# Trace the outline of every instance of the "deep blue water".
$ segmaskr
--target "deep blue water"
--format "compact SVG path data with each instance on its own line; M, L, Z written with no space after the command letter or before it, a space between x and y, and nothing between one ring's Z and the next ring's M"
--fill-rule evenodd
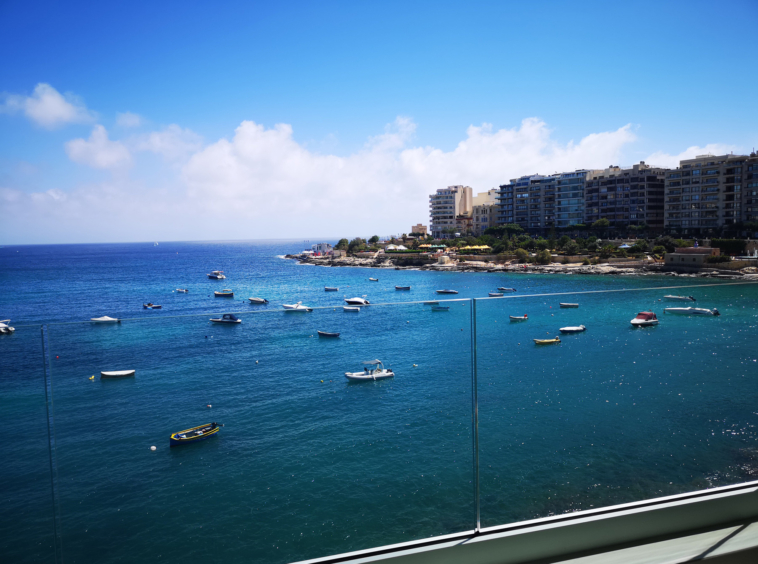
M0 318L12 318L17 333L0 337L0 397L3 429L18 429L0 448L0 551L8 562L51 562L56 529L64 562L286 562L474 528L472 434L471 301L502 285L518 288L517 298L476 301L482 525L486 526L744 481L757 472L755 437L758 364L756 286L719 284L673 292L695 294L701 307L719 307L721 318L693 318L664 315L662 297L671 291L640 288L703 284L702 280L661 277L598 277L445 273L303 266L277 257L303 248L298 241L0 247ZM40 326L47 324L52 375L55 499L53 503ZM398 373L392 381L349 385L342 374L378 357ZM169 433L211 421L225 424L216 438L170 450ZM557 334L559 326L586 324L586 333L564 336L562 344L536 348L531 339ZM409 301L436 299L439 287L461 291L446 313ZM652 308L662 320L658 327L634 330L628 322L639 311ZM88 380L100 370L138 369L135 379L122 381ZM376 305L352 315L341 310L343 297L365 296ZM210 314L240 311L240 326L210 325ZM317 308L309 314L283 313L279 304L300 301ZM85 320L102 314L126 319L118 326L95 326ZM561 296L521 297L530 294L626 289L631 291ZM235 300L212 298L213 289L233 288ZM252 295L270 299L269 306L252 306L243 300ZM340 331L338 340L318 339L316 330ZM210 281L206 272L223 269L228 280ZM528 323L510 323L507 315L529 313ZM163 304L163 311L142 310L145 301ZM559 301L580 302L580 309L559 309ZM395 292L394 285L412 285L412 292ZM324 285L339 286L340 292L325 293Z

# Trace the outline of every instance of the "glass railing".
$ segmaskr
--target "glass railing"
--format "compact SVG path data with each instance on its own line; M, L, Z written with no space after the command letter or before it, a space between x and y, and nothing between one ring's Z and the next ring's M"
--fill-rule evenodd
M702 283L696 279L677 287L582 292L449 300L432 293L429 301L371 305L354 312L339 306L288 313L272 305L235 314L242 323L213 323L221 314L126 319L114 324L79 322L17 327L13 335L0 335L3 421L11 439L3 441L1 549L9 562L90 562L163 561L289 562L748 481L758 469L752 444L756 437L755 401L758 391L754 337L758 322L758 285L740 282ZM217 422L206 440L170 447L170 434ZM633 328L631 321L641 311L654 311L659 324ZM518 275L495 275L492 287L518 285ZM672 308L718 309L719 316L667 311ZM664 299L669 295L696 296L697 302ZM131 371L135 374L109 378L108 372Z

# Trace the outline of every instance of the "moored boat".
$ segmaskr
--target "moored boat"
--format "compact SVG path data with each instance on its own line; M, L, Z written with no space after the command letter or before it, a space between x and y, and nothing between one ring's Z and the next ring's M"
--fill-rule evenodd
M217 297L233 297L234 295L233 291L230 289L225 289L221 291L214 291L214 296Z
M268 300L262 298L256 297L250 297L248 299L251 304L269 304Z
M631 320L632 326L637 327L653 326L658 324L659 322L655 313L653 312L640 312L635 318Z
M298 302L295 304L282 304L282 307L288 312L309 312L313 309L303 305L302 306L302 302Z
M378 281L378 278L369 278L369 281Z
M101 379L113 379L130 377L135 376L136 370L132 370L110 371L101 371Z
M369 301L363 298L359 297L355 297L353 298L346 299L344 300L347 304L352 305L370 305Z
M516 290L515 288L497 287L498 291L503 292L516 292Z
M526 314L522 315L524 316L509 316L510 321L514 322L515 321L525 321L528 319L528 315Z
M321 331L317 331L319 337L327 337L332 338L339 337L341 333L329 332Z
M199 441L206 439L216 434L220 430L220 426L215 422L203 425L174 433L170 434L170 446L172 447Z
M714 316L719 316L720 312L716 308L712 309L688 307L684 308L665 308L663 312L667 313L689 315Z
M223 273L223 271L215 270L213 271L206 276L211 279L225 279L226 277Z
M411 290L411 286L395 286L395 289L398 290Z
M692 296L683 296L671 295L667 295L663 298L668 300L685 301L691 301L693 302L697 300Z
M337 287L326 287L323 289L327 292L333 291L337 291L340 289Z
M583 325L579 325L581 326L572 326L560 328L560 332L565 333L578 333L586 331L586 327Z
M107 316L101 316L103 317L95 318L91 318L91 322L98 323L120 323L121 321L120 319Z
M450 307L451 306L446 306L434 305L431 307L431 311L449 311Z
M425 305L438 305L439 303L439 301L426 301L422 303Z
M0 334L10 334L14 332L15 328L8 325L10 323L10 319L8 319L0 321Z
M179 288L175 290L178 293L187 293L190 291L187 289Z
M343 310L346 312L360 312L360 310L361 308L357 306L343 306Z
M556 344L561 342L560 337L556 337L552 339L533 339L535 343L535 344L539 345Z
M163 306L150 303L144 304L143 302L143 309L162 309L162 307Z
M233 314L223 314L221 318L211 318L210 321L216 323L238 324L242 322L242 320L238 318Z
M503 297L504 294L501 292L489 292L489 297Z
M346 372L345 375L348 380L357 381L364 381L377 380L394 377L394 372L390 369L385 369L381 361L377 359L378 360L367 361L362 364L367 365L362 372L356 372L354 373ZM369 368L369 366L373 366L373 368Z
M458 294L458 291L453 290L449 289L444 289L440 290L436 290L436 293L441 294Z
M576 303L559 303L560 308L578 308L580 304Z

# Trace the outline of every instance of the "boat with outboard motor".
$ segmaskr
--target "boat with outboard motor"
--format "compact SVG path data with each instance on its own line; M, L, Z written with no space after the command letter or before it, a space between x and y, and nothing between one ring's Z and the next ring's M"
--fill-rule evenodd
M653 326L658 325L659 321L655 313L650 311L646 312L640 312L635 318L631 320L632 327L640 327Z
M302 302L298 302L295 304L282 304L282 307L288 312L311 312L312 308L302 305Z
M385 369L381 361L377 359L378 360L367 361L362 364L367 365L362 372L356 372L354 373L346 372L345 375L348 380L355 381L365 381L385 379L394 377L395 375L392 369ZM373 366L373 368L369 368L369 366Z
M663 298L668 300L685 301L690 301L694 302L697 300L692 296L681 296L671 295L667 295Z
M567 334L574 333L578 333L586 331L586 327L583 325L579 325L581 326L574 326L564 327L559 329L561 333L565 333Z
M214 421L213 423L203 425L174 433L170 434L170 447L172 447L200 441L208 438L218 433L220 429L220 425Z
M715 308L712 309L689 307L684 308L665 308L664 313L680 314L687 315L714 316L720 316L720 312Z
M230 289L225 289L221 291L214 291L214 296L217 297L234 297L234 292Z
M216 323L234 324L238 324L242 322L242 320L238 318L233 314L223 314L221 318L211 318L210 321Z
M121 321L120 319L107 316L101 316L103 317L95 318L91 318L91 322L96 323L104 324L113 323L120 323Z
M11 334L15 332L15 328L8 325L10 323L10 319L8 319L0 321L0 334Z
M270 302L267 300L262 298L256 297L251 297L247 300L252 304L267 304Z
M215 270L213 271L207 275L209 279L216 279L220 280L221 279L225 279L226 277L223 273L223 271Z
M370 303L367 299L359 297L356 297L352 298L344 299L345 302L350 305L370 305Z

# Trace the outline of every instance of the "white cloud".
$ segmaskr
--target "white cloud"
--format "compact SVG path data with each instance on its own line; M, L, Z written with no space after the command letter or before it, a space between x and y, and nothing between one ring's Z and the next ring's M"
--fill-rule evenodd
M116 114L116 124L121 127L130 128L139 127L143 122L143 118L139 115L134 113L128 112L119 113Z
M103 126L98 124L94 127L88 140L79 138L67 142L64 147L70 159L75 162L99 169L117 169L131 166L132 159L129 150L121 142L109 140L107 132Z
M88 123L94 121L94 116L78 98L71 94L61 95L55 88L45 83L38 83L31 96L15 95L6 95L4 101L0 106L0 113L16 113L20 112L36 124L48 129L53 129L67 123Z
M173 123L161 131L151 133L139 140L136 144L136 150L149 151L161 155L168 160L174 161L188 158L191 154L200 150L202 146L202 137L188 129L184 129Z
M648 157L645 162L652 165L670 168L678 168L680 160L692 159L700 155L712 154L715 155L723 155L737 150L737 146L722 144L708 144L703 147L693 146L676 155L671 155L661 151L655 152Z

